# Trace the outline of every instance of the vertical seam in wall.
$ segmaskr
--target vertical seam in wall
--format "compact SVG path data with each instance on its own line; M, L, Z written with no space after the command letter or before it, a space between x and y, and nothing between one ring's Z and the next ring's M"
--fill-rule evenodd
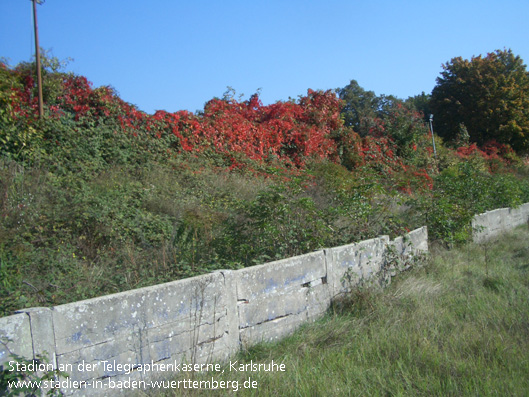
M325 311L329 310L331 306L333 297L333 285L331 285L329 276L330 272L328 260L327 256L328 254L329 249L323 249L324 262L325 270L325 288L327 289L328 301L326 306L327 306Z
M323 250L324 257L325 273L326 283L328 291L329 299L329 308L331 303L331 302L334 297L334 279L331 279L330 274L331 268L330 270L330 265L328 259L328 255L332 255L332 249L326 248L324 249Z
M32 358L35 359L36 357L34 338L33 326L32 325L31 316L29 312L25 312L25 313L28 317L29 324L30 330L31 339L32 347Z
M237 283L233 274L234 270L220 270L219 272L221 273L223 278L224 290L227 295L225 304L226 310L227 325L228 335L230 330L236 328L236 335L229 335L229 341L234 337L237 341L237 351L240 351L242 346L240 327L240 318L238 300L238 287ZM228 293L230 285L228 283L228 279L234 289L232 300L228 298ZM229 313L233 310L235 314L235 324L230 324L230 315ZM231 303L235 306L232 308L230 304ZM225 272L227 271L228 273L228 278Z
M323 253L324 264L324 268L325 278L327 282L327 286L328 284L328 274L327 257L327 249L324 248L322 251Z
M243 343L241 335L241 319L239 307L238 302L239 293L238 288L238 284L239 283L235 282L235 310L237 321L237 332L238 346L238 350L242 350L243 346Z
M55 368L58 368L58 364L57 355L56 353L57 351L56 337L54 319L53 313L54 309L53 307L48 310L50 310L50 314L52 331L53 339L53 350L52 354L53 356L52 358Z
M150 350L150 342L148 337L146 313L145 308L144 301L142 301L141 307L140 319L138 327L138 335L136 340L139 344L138 349L140 350L135 352L135 359L137 359L139 354L140 362L144 363L144 351L146 351L150 360L152 357ZM141 370L140 379L145 380L148 376ZM144 343L144 338L146 339L146 343Z
M45 308L45 310L49 310L49 314L51 319L52 332L53 338L53 351L47 353L52 355L51 358L51 363L56 370L58 366L56 351L56 342L54 326L53 317L52 312L53 308ZM32 353L33 359L36 359L37 353L35 347L35 341L36 337L34 328L32 320L31 312L27 311L23 312L28 316L30 331L32 347ZM47 359L50 359L48 356Z

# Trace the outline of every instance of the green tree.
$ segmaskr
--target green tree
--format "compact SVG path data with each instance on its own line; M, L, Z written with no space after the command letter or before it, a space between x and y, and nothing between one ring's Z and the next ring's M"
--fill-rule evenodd
M425 126L422 110L427 109L429 97L425 94L404 101L392 95L382 95L378 96L372 91L365 91L355 80L351 80L350 84L343 88L338 90L340 98L343 102L342 115L346 128L352 128L360 137L372 136L376 138L387 137L396 145L396 155L407 158L415 157L417 145L428 132ZM354 161L349 161L346 166L350 166L349 163L354 164ZM344 161L344 155L341 160Z
M344 106L342 110L342 115L345 127L351 127L362 136L368 135L369 130L373 119L377 117L377 113L380 106L380 98L376 96L373 91L366 91L360 86L356 80L352 80L346 87L338 90L339 98L344 101Z
M341 113L344 120L344 126L350 127L361 136L371 135L373 131L379 127L381 121L393 116L394 110L398 105L403 103L403 101L391 95L383 95L378 96L372 91L367 91L360 87L356 80L352 80L346 87L337 90L340 98L344 104Z
M430 105L431 95L427 94L423 91L420 95L416 95L405 100L405 104L415 110L423 114L423 121L428 122L431 113Z
M443 65L443 70L433 90L430 106L436 121L436 133L448 140L456 139L463 126L467 129L471 141L481 145L492 140L509 145L518 152L529 152L529 74L522 59L510 50L498 50L483 57L481 55L468 60L458 57Z

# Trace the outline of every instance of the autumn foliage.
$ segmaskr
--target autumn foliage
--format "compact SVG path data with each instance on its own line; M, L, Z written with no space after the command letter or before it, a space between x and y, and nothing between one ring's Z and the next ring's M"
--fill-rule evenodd
M237 101L233 97L215 98L207 102L202 111L195 114L188 111L145 113L121 99L111 87L94 88L85 77L62 73L49 73L45 80L46 120L53 120L61 125L43 128L37 118L37 100L35 82L30 68L11 69L2 64L0 68L2 113L0 119L3 126L2 151L9 156L30 159L34 153L49 152L54 145L60 145L73 138L71 134L81 134L86 130L110 130L114 135L128 137L138 149L147 152L162 152L166 157L186 153L217 157L229 169L248 168L248 162L273 165L288 170L299 170L305 168L308 161L319 159L341 164L350 170L368 166L379 174L397 181L394 187L410 195L413 189L432 189L432 177L436 170L429 131L423 121L423 115L393 97L381 97L376 100L378 110L362 114L364 132L356 132L353 126L345 126L343 113L347 108L347 97L340 99L334 91L310 91L296 101L280 101L270 105L263 105L257 93L245 101ZM508 145L489 141L480 148L473 144L463 144L454 153L463 159L477 154L486 160L502 164L516 155ZM65 125L69 133L61 133Z
M302 167L308 158L336 158L336 144L330 136L332 131L339 129L342 125L340 114L341 106L339 100L332 91L310 91L296 102L278 102L267 106L263 105L257 94L244 102L222 99L212 99L206 104L203 113L198 115L185 111L170 112L158 111L153 115L147 114L120 99L110 87L93 88L91 83L84 77L65 74L60 82L60 94L52 102L47 104L48 117L58 119L70 115L78 124L89 123L95 125L108 123L110 118L117 122L121 133L136 135L141 134L159 139L171 133L178 141L172 148L177 151L196 152L212 151L223 154L240 153L250 159L259 161L278 160L286 165ZM12 81L18 83L11 86L8 97L4 99L9 110L6 115L15 123L21 121L30 123L36 119L35 81L29 76L17 75L17 71L8 71L3 64L3 73L13 73Z

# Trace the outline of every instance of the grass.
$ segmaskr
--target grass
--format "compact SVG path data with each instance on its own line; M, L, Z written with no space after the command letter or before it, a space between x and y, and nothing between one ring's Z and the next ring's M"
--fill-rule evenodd
M529 243L529 229L523 226L512 233L486 245L469 244L454 250L433 247L429 263L397 278L387 289L380 291L365 289L352 294L316 323L303 327L294 335L275 344L261 344L241 353L231 361L262 363L278 362L285 364L286 372L233 372L226 365L224 374L213 377L217 380L238 381L239 395L277 396L351 396L380 395L396 396L467 395L526 395L529 388ZM148 393L155 396L220 395L231 394L226 389L215 391L153 390ZM257 382L257 389L245 390L242 383L249 378ZM195 380L210 380L210 374L195 375Z

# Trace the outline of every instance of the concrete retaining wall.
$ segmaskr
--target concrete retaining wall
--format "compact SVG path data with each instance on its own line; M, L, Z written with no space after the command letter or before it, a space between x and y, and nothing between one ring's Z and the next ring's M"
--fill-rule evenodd
M154 286L49 308L31 308L9 317L0 318L0 362L7 370L11 352L30 359L45 352L55 367L69 373L73 387L63 387L64 394L87 395L107 395L108 381L138 381L152 379L163 373L155 371L161 364L202 363L225 360L240 349L262 341L275 340L293 332L296 328L323 315L330 305L332 298L364 283L387 283L397 272L410 266L414 257L428 250L426 226L392 241L386 236L234 271L219 271L205 275ZM147 371L130 371L131 367L138 369L150 363L154 369Z
M479 243L499 235L504 232L529 222L529 203L526 203L517 208L503 208L490 211L475 216L472 222L473 237L473 241Z

